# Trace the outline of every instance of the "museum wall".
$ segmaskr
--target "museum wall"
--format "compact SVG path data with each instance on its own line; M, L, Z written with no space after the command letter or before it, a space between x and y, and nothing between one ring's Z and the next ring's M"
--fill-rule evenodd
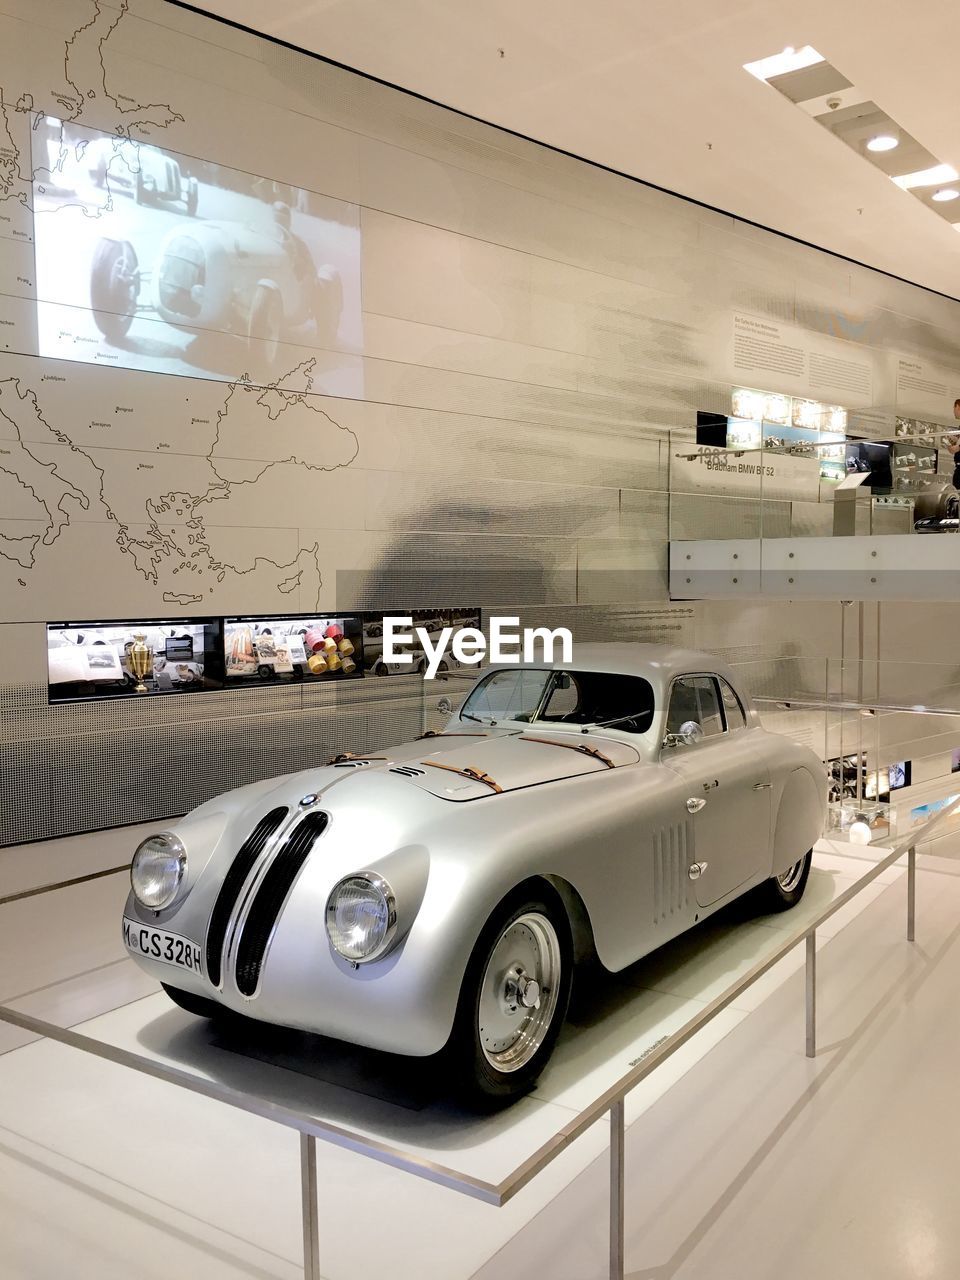
M190 697L48 706L46 622L281 612L476 606L573 628L576 638L669 639L719 652L761 681L781 656L840 654L841 605L670 603L666 583L671 455L692 436L698 410L727 413L735 384L837 399L863 434L889 435L898 411L936 412L960 354L960 304L532 144L352 74L154 0L6 0L0 24L0 718L3 776L0 845L175 814L228 786L312 764L341 749L367 750L440 723L439 701L462 693L463 681L431 685L414 676L331 687L247 689ZM122 272L137 278L136 312L106 335L92 314ZM684 536L709 536L716 512L684 495ZM192 326L170 321L170 255L179 263L181 299L199 317ZM294 237L276 250L278 219Z

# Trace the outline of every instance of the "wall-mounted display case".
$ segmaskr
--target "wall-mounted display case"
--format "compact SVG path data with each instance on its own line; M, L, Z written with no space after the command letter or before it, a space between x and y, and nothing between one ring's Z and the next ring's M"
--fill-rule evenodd
M191 693L223 687L224 671L220 618L139 620L88 623L64 622L47 624L47 652L49 701L60 702L94 698L114 698Z
M364 672L362 631L363 623L359 615L312 615L244 616L224 619L225 672L228 686L240 683L284 683L303 680L328 682L362 677Z
M424 645L414 632L422 627L433 649L444 629L481 628L481 611L476 608L418 610L400 609L384 612L266 615L171 619L54 622L46 624L48 702L57 703L217 691L268 684L333 683L375 675L424 675L428 660ZM411 617L412 641L404 648L412 660L405 663L383 660L384 617ZM435 671L440 677L464 667L448 649Z

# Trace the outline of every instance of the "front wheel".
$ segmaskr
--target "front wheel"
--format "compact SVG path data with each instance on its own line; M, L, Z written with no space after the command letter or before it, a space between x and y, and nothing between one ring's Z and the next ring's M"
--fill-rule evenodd
M129 242L103 238L97 244L91 269L90 288L91 310L98 329L112 342L123 338L129 330L136 311L140 287L140 275L135 251Z
M457 1086L474 1100L507 1102L530 1090L549 1059L566 1015L572 980L572 943L569 925L560 905L520 892L507 899L490 918L478 940L467 966L450 1047Z
M780 874L773 877L760 887L759 892L763 908L769 912L785 911L796 905L803 896L809 876L812 862L812 850L809 850L803 857Z

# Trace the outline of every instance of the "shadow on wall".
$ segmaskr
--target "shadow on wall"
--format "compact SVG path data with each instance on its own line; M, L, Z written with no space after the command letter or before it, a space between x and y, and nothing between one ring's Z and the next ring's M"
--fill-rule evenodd
M538 504L528 524L554 533L502 533L504 526L516 529L523 523L522 510L472 501L450 501L409 514L420 527L396 530L388 549L370 569L336 571L336 607L341 610L369 609L480 607L487 611L615 605L646 600L663 601L667 596L666 535L663 531L662 564L637 563L634 540L597 536L601 516L584 516L572 527L570 506L560 503Z

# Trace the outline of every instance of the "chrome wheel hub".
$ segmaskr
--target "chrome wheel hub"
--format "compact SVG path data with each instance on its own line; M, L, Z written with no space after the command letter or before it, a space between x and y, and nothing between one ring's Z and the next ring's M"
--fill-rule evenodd
M777 877L778 884L784 892L791 892L797 888L802 876L806 858L804 857L790 867L782 874Z
M496 943L482 978L478 1007L479 1043L488 1062L501 1072L517 1071L531 1061L543 1043L556 1011L560 983L561 953L558 936L550 920L540 912L530 912L508 925Z

